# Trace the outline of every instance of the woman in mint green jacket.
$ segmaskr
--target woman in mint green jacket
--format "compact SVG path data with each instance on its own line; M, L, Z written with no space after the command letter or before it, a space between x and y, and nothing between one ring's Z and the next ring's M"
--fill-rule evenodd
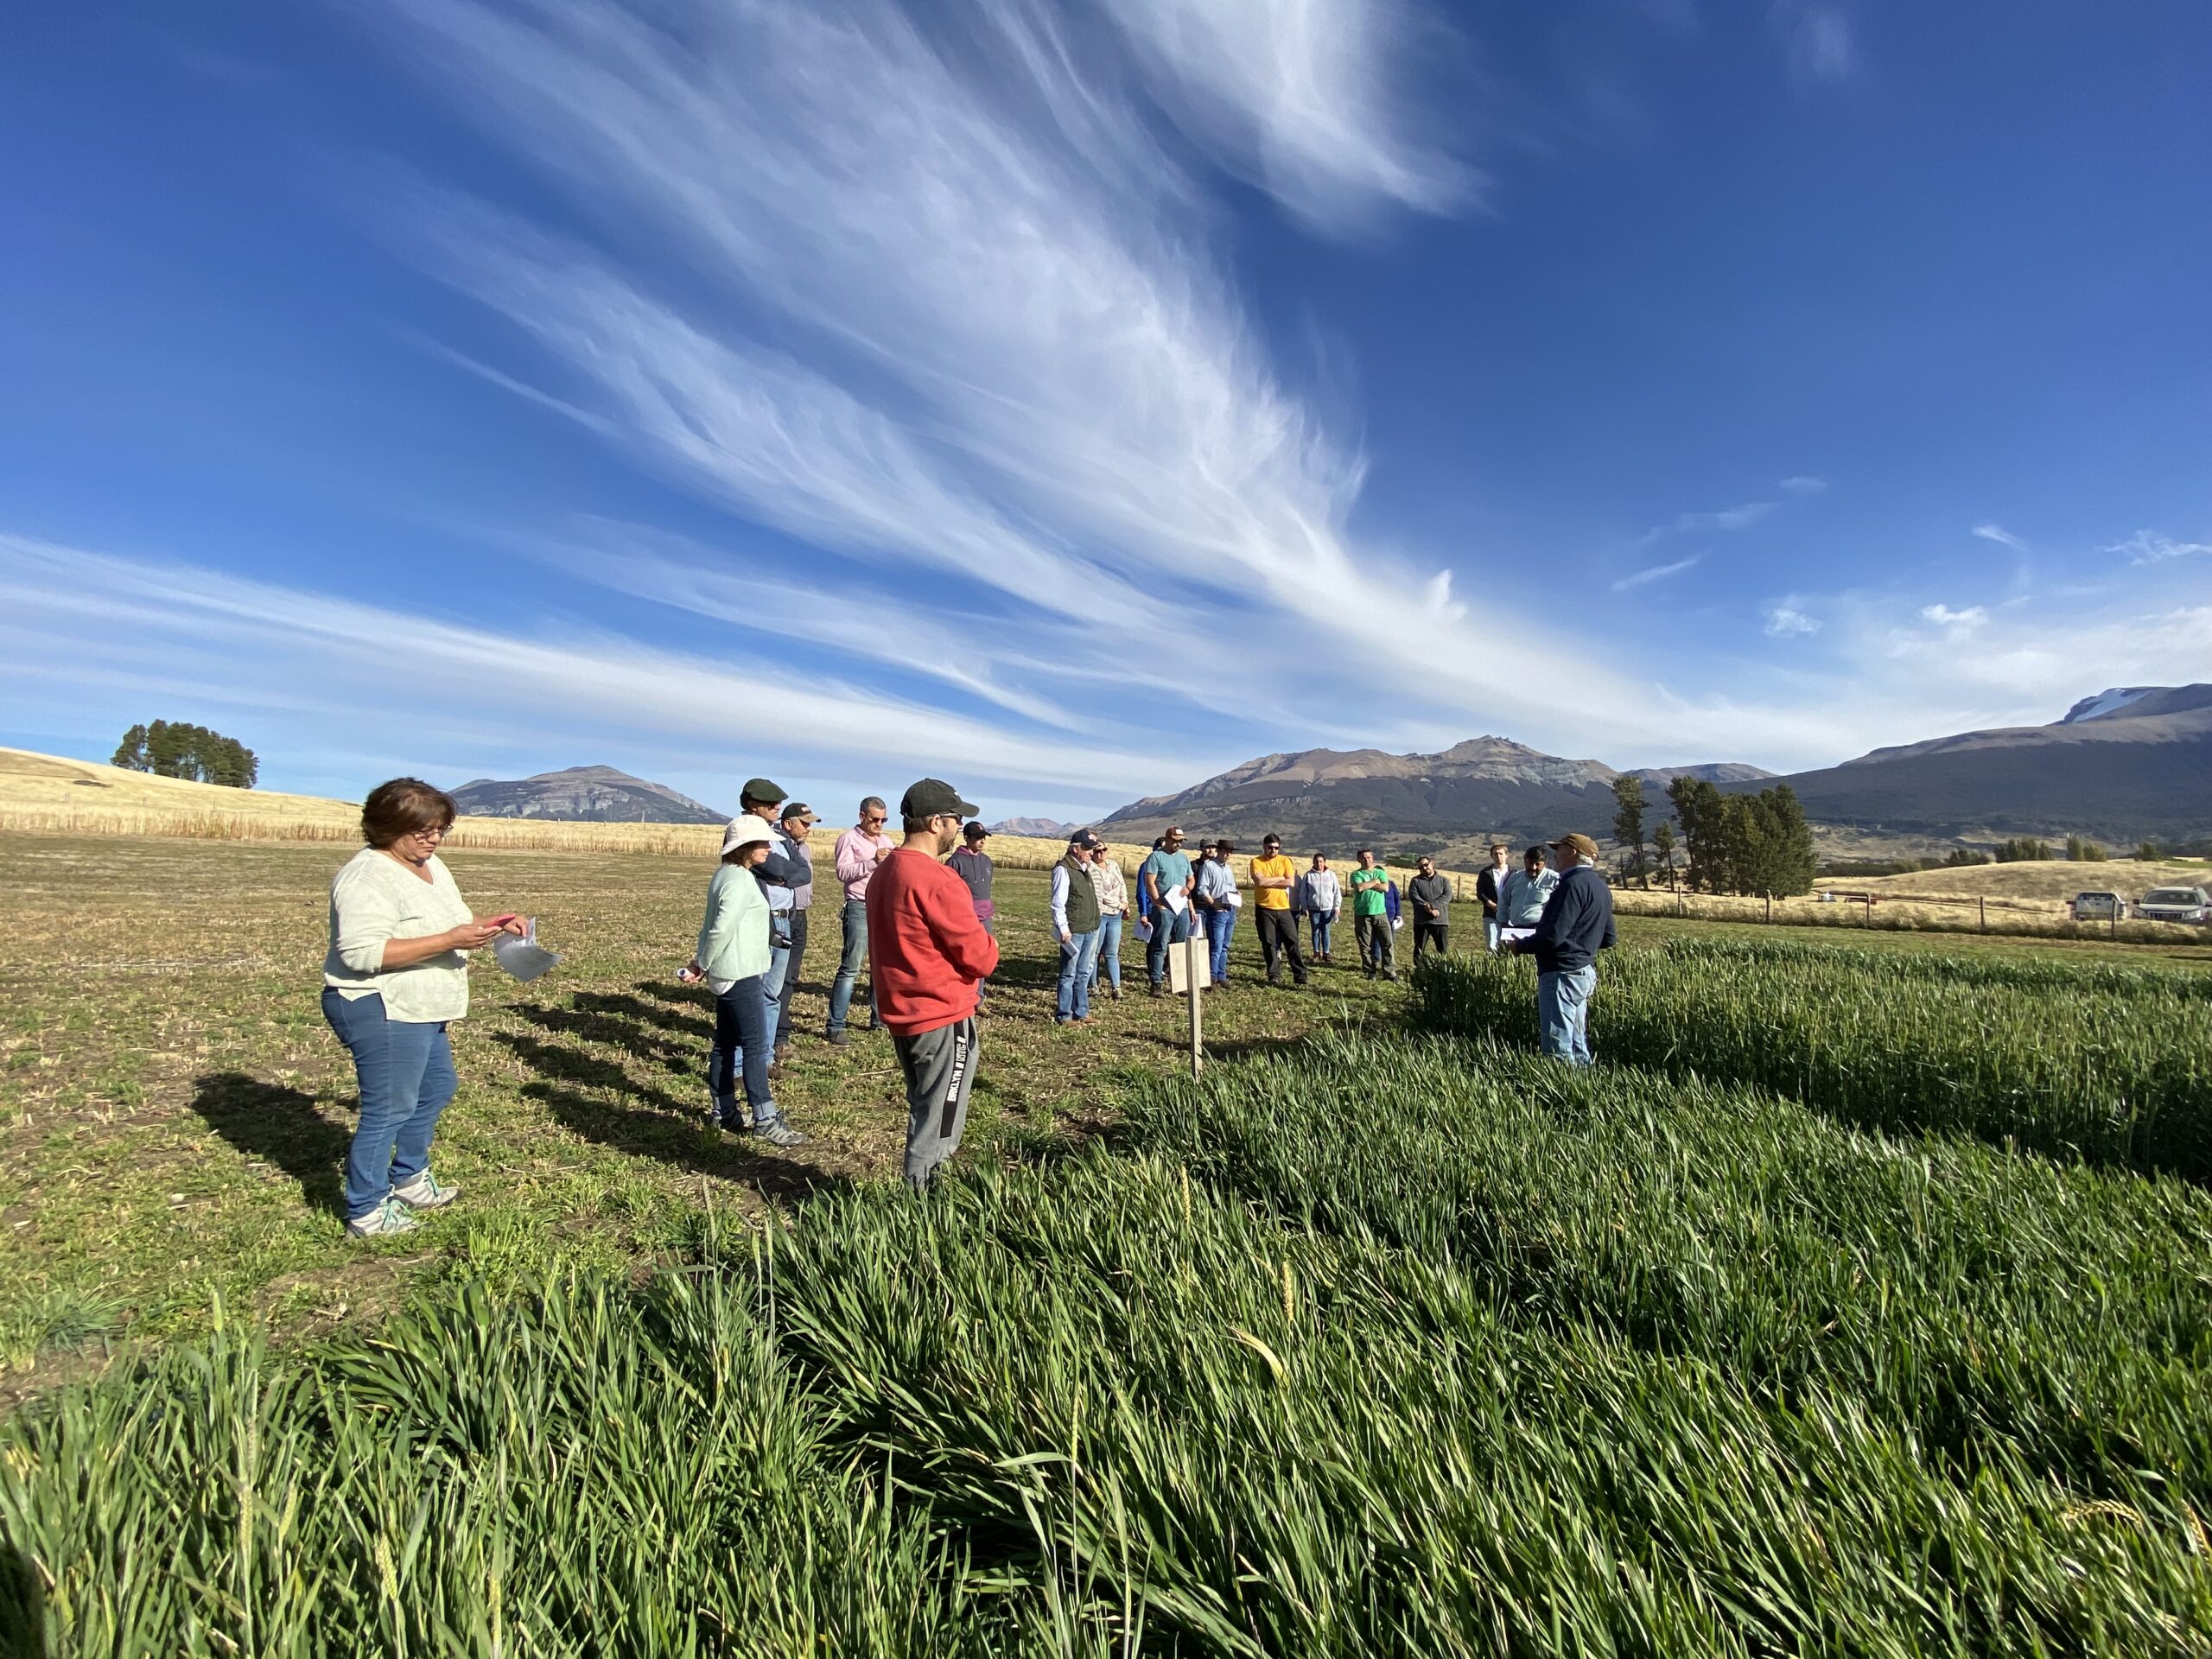
M734 820L726 830L720 865L711 880L696 954L681 976L688 981L703 978L715 998L715 1035L708 1073L715 1120L724 1129L738 1133L746 1128L737 1108L736 1086L741 1074L754 1134L778 1147L798 1145L806 1138L785 1124L773 1100L769 1078L772 1013L766 986L772 957L770 911L753 870L772 850L766 822L748 813Z

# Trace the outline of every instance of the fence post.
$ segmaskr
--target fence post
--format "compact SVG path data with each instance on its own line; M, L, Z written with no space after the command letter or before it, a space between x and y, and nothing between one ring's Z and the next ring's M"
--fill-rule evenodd
M1199 1077L1203 1065L1201 996L1199 979L1199 957L1200 941L1194 932L1185 941L1187 988L1189 998L1189 1023L1192 1071L1194 1081Z
M1986 925L1986 896L1978 895L1977 900L1979 917L1979 926L1977 930L1984 932L1987 931Z

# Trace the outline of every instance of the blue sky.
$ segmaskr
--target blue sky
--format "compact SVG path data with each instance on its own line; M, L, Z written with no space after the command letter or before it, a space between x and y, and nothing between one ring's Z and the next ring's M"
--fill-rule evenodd
M1277 748L1438 747L1484 732L1623 765L1738 759L1788 770L1970 726L2044 721L2101 686L2202 678L2212 670L2212 7L2070 4L1383 3L1382 0L988 0L959 7L450 0L269 6L34 8L0 69L0 741L100 759L135 719L196 719L255 746L269 786L350 795L399 770L448 782L608 761L725 805L758 770L826 804L938 772L999 811L1085 817Z

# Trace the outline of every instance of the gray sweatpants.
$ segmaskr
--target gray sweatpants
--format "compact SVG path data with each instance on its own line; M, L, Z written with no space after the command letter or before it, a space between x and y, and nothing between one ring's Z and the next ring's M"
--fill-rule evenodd
M977 1057L978 1038L976 1020L972 1015L957 1022L912 1036L893 1035L893 1045L906 1083L910 1114L905 1165L906 1179L918 1189L925 1186L938 1166L954 1157L962 1137Z

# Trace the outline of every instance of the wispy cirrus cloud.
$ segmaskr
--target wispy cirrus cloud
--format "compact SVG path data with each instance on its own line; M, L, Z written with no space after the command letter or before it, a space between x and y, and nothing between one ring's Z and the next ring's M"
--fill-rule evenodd
M1989 620L1986 608L1979 605L1956 608L1940 603L1923 607L1918 614L1922 620L1946 631L1954 639L1961 638L1982 626Z
M2016 552L2025 553L2031 550L2029 543L2024 539L1995 523L1982 523L1974 526L1971 532L1974 537L1993 543Z
M620 734L628 741L685 746L695 763L747 766L756 755L862 778L941 766L979 786L1052 790L1110 805L1152 779L1159 762L1147 752L1096 741L1073 747L1061 735L948 713L941 707L851 684L799 682L778 672L772 653L727 649L709 657L645 646L633 638L556 622L506 632L232 577L193 564L123 557L0 534L0 593L9 620L0 630L10 671L98 685L120 671L229 704L252 703L314 734L319 717L391 704L395 687L430 688L410 717L435 725L465 716L482 728Z
M1419 38L1436 32L1417 12L1392 0L1107 0L1106 11L1126 34L1176 119L1231 169L1261 185L1307 224L1332 233L1364 222L1379 204L1440 213L1463 205L1480 185L1478 175L1435 142L1410 130L1418 107L1402 95Z
M1700 553L1667 563L1648 567L1616 580L1611 585L1613 592L1627 592L1686 573L1701 562L1705 555Z
M2133 565L2154 565L2212 553L2212 542L2183 542L2152 530L2139 530L2125 540L2102 548L2103 552L2126 556Z
M1547 690L1567 663L1593 691L1589 703L1645 741L1662 721L1649 687L1592 644L1541 626L1503 638L1470 622L1447 570L1355 541L1346 525L1366 467L1281 380L1212 254L1193 183L1153 140L1110 77L1081 67L1066 24L1013 3L982 9L972 22L991 43L980 60L953 53L899 11L867 0L804 9L687 10L681 32L607 3L556 8L478 0L401 0L416 45L499 137L570 191L579 212L622 226L582 246L443 203L429 213L441 268L536 340L571 385L550 395L626 449L733 507L852 556L936 561L949 606L982 592L1024 615L1152 605L1166 623L1129 614L1128 629L1166 654L1244 637L1265 641L1278 667L1253 683L1262 698L1287 664L1326 664L1330 703L1357 697L1417 723L1479 699L1491 720L1544 734L1560 720ZM705 264L679 302L636 261L658 239ZM1662 718L1675 738L1700 715L1680 703ZM1686 523L1749 523L1765 504ZM1363 187L1385 201L1400 196L1379 174ZM1354 588L1395 597L1347 606ZM1299 701L1323 690L1307 672Z
M1824 493L1830 486L1830 480L1817 475L1797 474L1778 480L1775 487L1795 495L1806 496Z
M1861 68L1861 57L1851 16L1843 6L1827 0L1776 0L1769 16L1782 39L1790 75L1799 87L1850 80Z
M1776 511L1777 504L1770 500L1755 500L1718 510L1680 512L1671 522L1653 526L1635 539L1631 546L1646 547L1673 535L1710 531L1737 531L1751 527Z
M1770 606L1765 612L1764 630L1770 638L1784 639L1812 634L1819 632L1822 625L1820 620L1811 614L1796 601L1785 601Z

